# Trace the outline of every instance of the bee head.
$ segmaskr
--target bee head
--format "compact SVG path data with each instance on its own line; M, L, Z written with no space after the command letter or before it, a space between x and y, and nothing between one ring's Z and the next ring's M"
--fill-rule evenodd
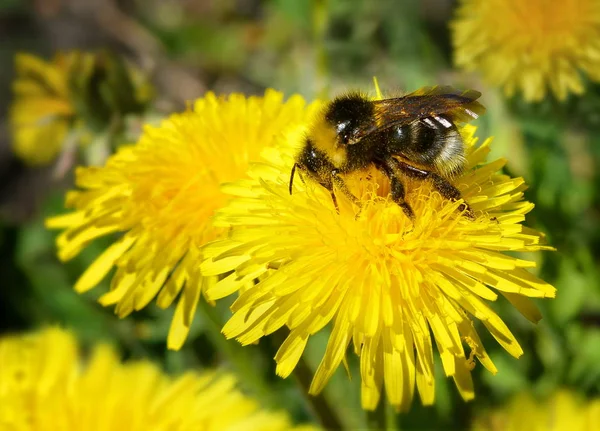
M322 175L324 171L330 171L333 169L324 153L315 147L314 143L308 138L307 138L303 149L297 158L296 162L296 166L303 171L314 177L318 178Z
M369 126L373 122L374 114L374 106L367 98L357 93L351 93L335 99L330 103L325 113L325 120L335 131L338 146L343 146L352 145L358 142L359 138L359 132Z
M308 137L302 150L298 155L292 168L290 176L289 189L290 194L292 194L292 186L295 174L297 169L308 174L308 175L322 184L328 184L330 181L330 175L334 168L334 167L323 152L316 148L313 141Z

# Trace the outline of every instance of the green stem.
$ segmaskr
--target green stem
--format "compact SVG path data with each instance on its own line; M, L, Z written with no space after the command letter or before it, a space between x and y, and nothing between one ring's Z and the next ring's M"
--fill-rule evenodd
M318 88L317 97L324 99L328 98L329 88L329 57L326 48L326 35L329 16L328 4L328 0L312 0L313 24L313 46L315 46L315 60L317 81Z
M302 391L313 413L318 419L323 427L328 430L339 430L343 428L335 410L331 406L322 393L314 396L309 394L309 390L313 376L313 372L302 356L293 372L302 389Z
M253 357L256 352L252 351L254 346L243 347L234 340L227 340L221 332L223 325L218 310L201 299L198 304L206 318L207 326L206 334L217 350L224 355L235 371L239 375L240 379L260 400L263 405L274 407L282 407L277 396L272 391L263 375L257 372L256 367L257 361Z
M251 347L242 347L236 342L227 340L220 331L223 325L217 310L204 301L200 301L200 306L207 322L207 335L215 346L228 360L243 380L263 403L272 406L281 406L277 397L266 383L264 376L256 372L256 361L252 361L250 355ZM337 430L342 429L341 423L335 411L322 394L313 397L308 394L313 373L308 364L301 358L295 369L294 374L301 387L306 400L314 415L318 419L325 429ZM288 335L280 331L272 335L279 345Z
M397 418L398 414L390 403L386 402L386 406L385 411L386 409L387 430L390 431L396 431L399 429L397 421Z
M381 392L381 396L378 404L375 410L367 412L367 425L369 430L377 430L386 431L388 430L387 423L387 411L386 407L387 403L385 394L385 390L382 388Z
M301 391L308 406L312 414L321 424L326 430L338 430L343 429L342 423L339 418L337 412L330 404L322 393L315 395L309 394L309 391L314 372L306 361L302 355L292 374L301 387ZM289 334L289 330L284 327L271 335L273 343L280 346Z

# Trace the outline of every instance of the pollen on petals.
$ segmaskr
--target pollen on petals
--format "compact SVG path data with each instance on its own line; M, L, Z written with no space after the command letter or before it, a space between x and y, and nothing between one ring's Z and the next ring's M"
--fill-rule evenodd
M201 270L206 274L229 274L206 291L209 298L217 299L240 290L239 296L232 306L233 315L222 331L228 336L248 345L284 326L290 331L275 357L278 375L286 377L293 371L311 335L331 324L331 335L309 391L314 394L320 392L343 360L349 345L360 358L363 408L374 410L384 389L390 403L400 410L408 410L416 391L424 405L435 403L434 350L440 355L446 376L451 377L465 400L475 397L471 372L477 360L493 374L497 371L472 323L477 319L510 354L518 358L524 350L491 305L503 296L532 321L540 320L537 308L529 298L555 297L555 289L528 271L535 263L503 252L549 250L542 234L521 224L533 205L523 200L524 180L499 173L505 160L486 162L491 139L477 146L473 126L462 129L467 149L467 169L454 182L474 212L475 220L460 214L461 203L445 200L427 182L407 181L407 197L416 215L414 224L389 197L389 183L377 170L348 177L346 183L363 204L360 213L343 194L338 194L339 214L334 208L328 191L308 180L295 182L292 195L287 191L294 150L284 142L263 151L264 162L251 165L251 179L235 182L225 189L236 197L215 215L215 225L228 229L228 235L204 246ZM261 280L253 287L241 289L249 280Z

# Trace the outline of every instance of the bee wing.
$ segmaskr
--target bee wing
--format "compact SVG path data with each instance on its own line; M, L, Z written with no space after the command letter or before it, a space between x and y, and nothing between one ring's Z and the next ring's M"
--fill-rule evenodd
M485 112L485 108L476 100L481 96L480 92L474 90L460 91L449 86L437 86L433 87L425 87L402 97L374 101L377 126L366 129L359 134L363 137L375 131L395 126L400 126L420 120L424 124L432 128L449 128L454 123L465 123L477 118Z

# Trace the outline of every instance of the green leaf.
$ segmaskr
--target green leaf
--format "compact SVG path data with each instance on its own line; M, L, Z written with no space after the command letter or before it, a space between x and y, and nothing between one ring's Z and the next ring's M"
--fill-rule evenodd
M562 324L570 320L580 312L586 300L590 285L590 280L577 267L575 262L571 259L563 259L560 265L560 270L559 277L556 283L557 291L557 295L556 299L550 302L548 306L552 313L555 320L560 324Z
M487 372L482 374L483 379L486 384L493 388L494 392L502 396L507 396L515 393L527 388L529 384L525 375L526 363L523 359L517 359L510 357L506 352L492 358L498 370L496 375Z

